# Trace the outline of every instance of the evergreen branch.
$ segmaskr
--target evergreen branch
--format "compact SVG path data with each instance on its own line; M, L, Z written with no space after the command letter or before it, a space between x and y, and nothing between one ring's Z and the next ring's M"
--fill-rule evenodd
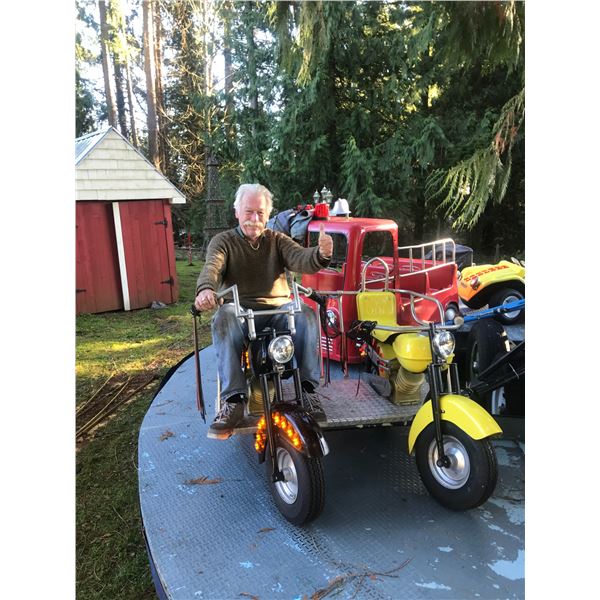
M471 156L449 169L444 178L443 171L437 170L427 178L425 189L427 198L442 198L439 207L445 209L445 216L453 218L455 228L472 229L485 210L490 200L499 205L505 197L510 177L512 162L512 148L524 119L524 88L504 105L492 131L492 140L486 148L478 150Z

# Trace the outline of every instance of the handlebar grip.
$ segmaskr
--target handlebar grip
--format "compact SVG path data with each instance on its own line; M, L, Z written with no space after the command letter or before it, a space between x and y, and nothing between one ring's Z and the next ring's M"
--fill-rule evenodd
M307 298L313 301L323 308L326 306L326 298L323 296L319 294L314 290L313 289L309 295L307 295Z

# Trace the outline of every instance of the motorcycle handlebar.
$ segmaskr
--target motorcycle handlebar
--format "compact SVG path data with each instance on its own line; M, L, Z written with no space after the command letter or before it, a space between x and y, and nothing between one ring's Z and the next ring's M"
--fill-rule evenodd
M299 294L302 293L309 297L314 291L310 288L306 288L293 281L293 293L294 297L292 306L290 308L261 310L244 309L240 303L237 283L215 294L217 300L218 300L231 293L233 297L234 308L236 317L248 324L248 336L250 340L256 339L256 333L254 320L256 316L260 316L284 314L288 316L288 328L293 336L296 332L294 314L301 312L301 307Z

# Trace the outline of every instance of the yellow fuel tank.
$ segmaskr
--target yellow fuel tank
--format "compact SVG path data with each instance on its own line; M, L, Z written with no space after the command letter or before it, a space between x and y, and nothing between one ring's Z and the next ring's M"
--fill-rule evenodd
M428 366L432 361L429 336L416 333L405 333L397 337L393 343L393 347L400 363L405 369L413 373L420 373L426 370Z

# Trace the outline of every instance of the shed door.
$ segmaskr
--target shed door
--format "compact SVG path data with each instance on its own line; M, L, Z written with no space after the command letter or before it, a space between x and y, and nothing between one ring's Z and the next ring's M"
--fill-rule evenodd
M76 313L92 313L123 309L123 302L116 246L112 207L110 203L92 201L76 202Z
M177 300L176 293L176 277L174 261L171 256L173 243L170 207L167 201L158 200L119 202L119 208L127 275L130 304L131 309L149 307L155 299L168 305Z

